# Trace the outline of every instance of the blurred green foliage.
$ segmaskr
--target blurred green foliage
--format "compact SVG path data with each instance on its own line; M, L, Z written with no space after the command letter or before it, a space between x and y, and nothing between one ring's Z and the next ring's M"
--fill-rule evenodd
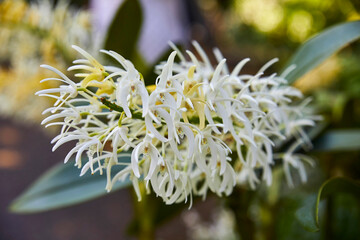
M273 57L278 57L284 61L289 57L298 46L310 37L324 29L341 22L356 20L360 19L359 9L360 5L360 0L329 0L325 1L319 0L232 0L198 0L199 6L204 12L205 17L209 19L215 30L215 37L219 45L223 44L224 49L231 49L240 55L247 54L247 57L252 56L257 61L263 62Z

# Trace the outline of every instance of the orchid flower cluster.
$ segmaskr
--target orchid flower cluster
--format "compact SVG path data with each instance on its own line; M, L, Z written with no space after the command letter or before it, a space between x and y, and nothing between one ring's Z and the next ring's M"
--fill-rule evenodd
M155 67L158 74L155 85L146 86L142 75L130 61L113 51L100 50L118 61L118 66L103 66L95 58L79 47L73 46L85 59L76 59L68 71L77 71L74 77L79 77L82 81L74 81L53 67L45 65L41 66L58 74L60 78L48 78L41 81L59 81L63 84L59 87L38 91L37 95L56 99L54 106L45 110L44 114L51 113L41 122L47 126L60 125L62 130L51 142L55 143L53 151L65 143L76 140L76 144L65 157L65 163L75 155L75 165L81 169L81 176L89 171L108 175L106 188L109 192L117 181L123 181L129 177L138 196L141 201L140 182L145 181L146 190L154 192L168 204L191 200L193 195L206 197L207 192L211 191L221 196L230 194L236 184L249 184L252 189L264 180L269 186L272 182L272 170L274 159L281 158L288 182L292 184L290 167L298 169L302 181L306 181L304 161L314 164L308 156L293 153L297 146L308 141L304 128L315 124L316 117L312 115L307 100L302 100L303 96L300 91L286 84L285 75L281 76L276 75L264 76L264 71L278 59L272 60L263 66L256 75L238 74L249 59L244 59L230 72L225 60L218 49L213 50L218 63L214 68L205 52L196 41L192 43L197 52L186 51L187 57L172 44L173 51L165 62ZM296 144L284 153L273 153L274 146L291 138L297 139ZM132 161L120 161L119 155L128 153ZM114 174L114 165L124 166L121 170ZM176 56L180 61L176 62Z

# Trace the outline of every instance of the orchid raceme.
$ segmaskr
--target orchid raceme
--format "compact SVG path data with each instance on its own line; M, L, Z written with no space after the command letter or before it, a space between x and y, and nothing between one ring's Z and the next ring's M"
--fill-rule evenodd
M317 117L312 114L307 101L297 89L286 85L285 76L270 75L265 77L264 72L276 59L267 63L255 75L239 74L248 59L243 60L231 72L219 50L214 51L218 64L214 67L205 53L198 43L194 42L196 53L186 51L188 58L175 47L166 62L157 66L158 75L155 86L145 86L143 77L131 62L115 52L101 50L119 62L118 66L103 66L89 54L77 46L72 47L85 58L74 61L75 65L68 69L78 71L75 76L80 77L80 81L74 81L56 69L46 65L41 66L58 74L60 78L49 78L42 81L57 81L61 83L61 87L39 91L37 95L56 99L55 105L43 112L51 114L43 122L46 127L54 125L61 126L60 134L53 139L54 150L64 143L75 141L77 145L66 155L65 162L75 155L75 165L82 169L81 174L88 172L106 174L108 181L106 188L109 192L115 182L130 177L140 201L139 181L145 181L148 190L152 190L168 204L184 201L191 201L194 194L205 197L209 190L219 195L229 195L236 184L248 184L253 189L263 180L269 185L272 183L272 169L276 161L282 160L288 183L292 184L290 167L298 170L302 180L306 182L306 174L303 161L313 163L308 157L294 153L294 149L305 143L310 143L303 128L314 126ZM296 146L283 153L273 153L275 148L284 141L292 138L296 138ZM117 155L121 152L131 152L131 162L120 162ZM114 175L110 173L113 165L125 165L124 169Z

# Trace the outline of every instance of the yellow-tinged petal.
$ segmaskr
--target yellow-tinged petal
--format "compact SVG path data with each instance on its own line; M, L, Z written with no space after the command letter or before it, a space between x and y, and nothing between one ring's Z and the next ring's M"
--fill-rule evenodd
M197 101L192 101L192 102L194 106L195 110L197 113L199 117L199 127L200 129L204 129L205 127L205 119L204 106L206 106L202 103Z
M98 88L98 89L96 93L97 95L106 94L110 95L114 92L115 88L113 84L109 81L104 81L106 82L95 82L91 85Z
M194 65L195 66L191 66L189 69L188 74L188 78L192 80L193 80L195 69L196 71L196 66Z
M182 112L182 117L185 123L189 123L187 116L187 113L186 112Z
M71 46L82 55L86 58L88 59L91 64L92 65L96 68L95 69L99 70L101 72L105 72L105 70L103 66L103 65L100 64L97 60L84 50L79 47L75 45Z
M91 74L90 74L81 81L81 87L85 88L88 87L94 86L95 83L91 83L92 81L96 81L101 82L104 78L103 74L99 74L93 73Z
M148 85L150 86L146 86L147 91L151 93L151 92L155 91L156 87L156 85Z
M191 96L199 87L205 84L206 83L198 83L192 87L187 93L187 95Z

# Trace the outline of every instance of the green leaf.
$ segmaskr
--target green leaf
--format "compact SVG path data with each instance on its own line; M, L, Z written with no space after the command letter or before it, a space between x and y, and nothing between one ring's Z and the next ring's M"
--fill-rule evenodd
M315 232L319 231L319 226L316 220L317 218L318 211L317 206L317 194L313 194L306 198L305 199L303 206L295 212L296 219L297 219L304 228L306 230L310 232Z
M320 137L314 141L314 146L313 151L349 151L360 150L360 129L348 129L344 130L332 130L328 131Z
M333 220L326 225L328 233L327 237L330 236L335 239L358 240L360 233L359 222L360 224L360 208L359 199L349 194L339 194L334 196L329 204L332 209L329 216L326 218Z
M305 202L302 207L297 210L295 214L296 217L304 228L309 231L314 232L319 231L319 211L320 201L325 198L339 193L348 193L360 198L360 186L359 182L344 178L332 178L323 183L318 192L317 195L312 195L305 199Z
M80 171L71 164L67 164L59 163L49 170L43 175L26 191L11 203L10 210L15 213L32 213L50 210L72 205L87 201L103 195L107 194L105 189L106 183L106 175L95 174L93 175L89 172L81 177L79 175ZM119 182L114 185L112 192L130 185L131 181L127 178L123 182ZM121 162L130 162L130 153L123 153L118 155ZM114 175L126 166L112 166L112 175Z
M302 76L309 71L313 69L330 56L348 44L356 40L360 37L360 21L354 21L337 25L326 30L320 33L314 37L303 44L292 57L286 65L284 70L295 63L296 67L287 77L289 84L300 78Z
M274 207L268 210L272 213L271 221L273 221L272 225L274 229L276 237L272 239L281 240L297 239L306 240L317 240L321 239L321 232L314 232L307 230L300 226L298 219L294 217L295 213L299 206L303 201L303 195L304 193L299 185L300 189L293 191L293 194L287 194L280 198L278 203Z
M138 0L125 0L121 5L118 10L110 26L104 43L104 49L108 50L112 50L120 54L127 59L132 61L136 56L136 50L138 39L140 32L143 18L141 6Z

